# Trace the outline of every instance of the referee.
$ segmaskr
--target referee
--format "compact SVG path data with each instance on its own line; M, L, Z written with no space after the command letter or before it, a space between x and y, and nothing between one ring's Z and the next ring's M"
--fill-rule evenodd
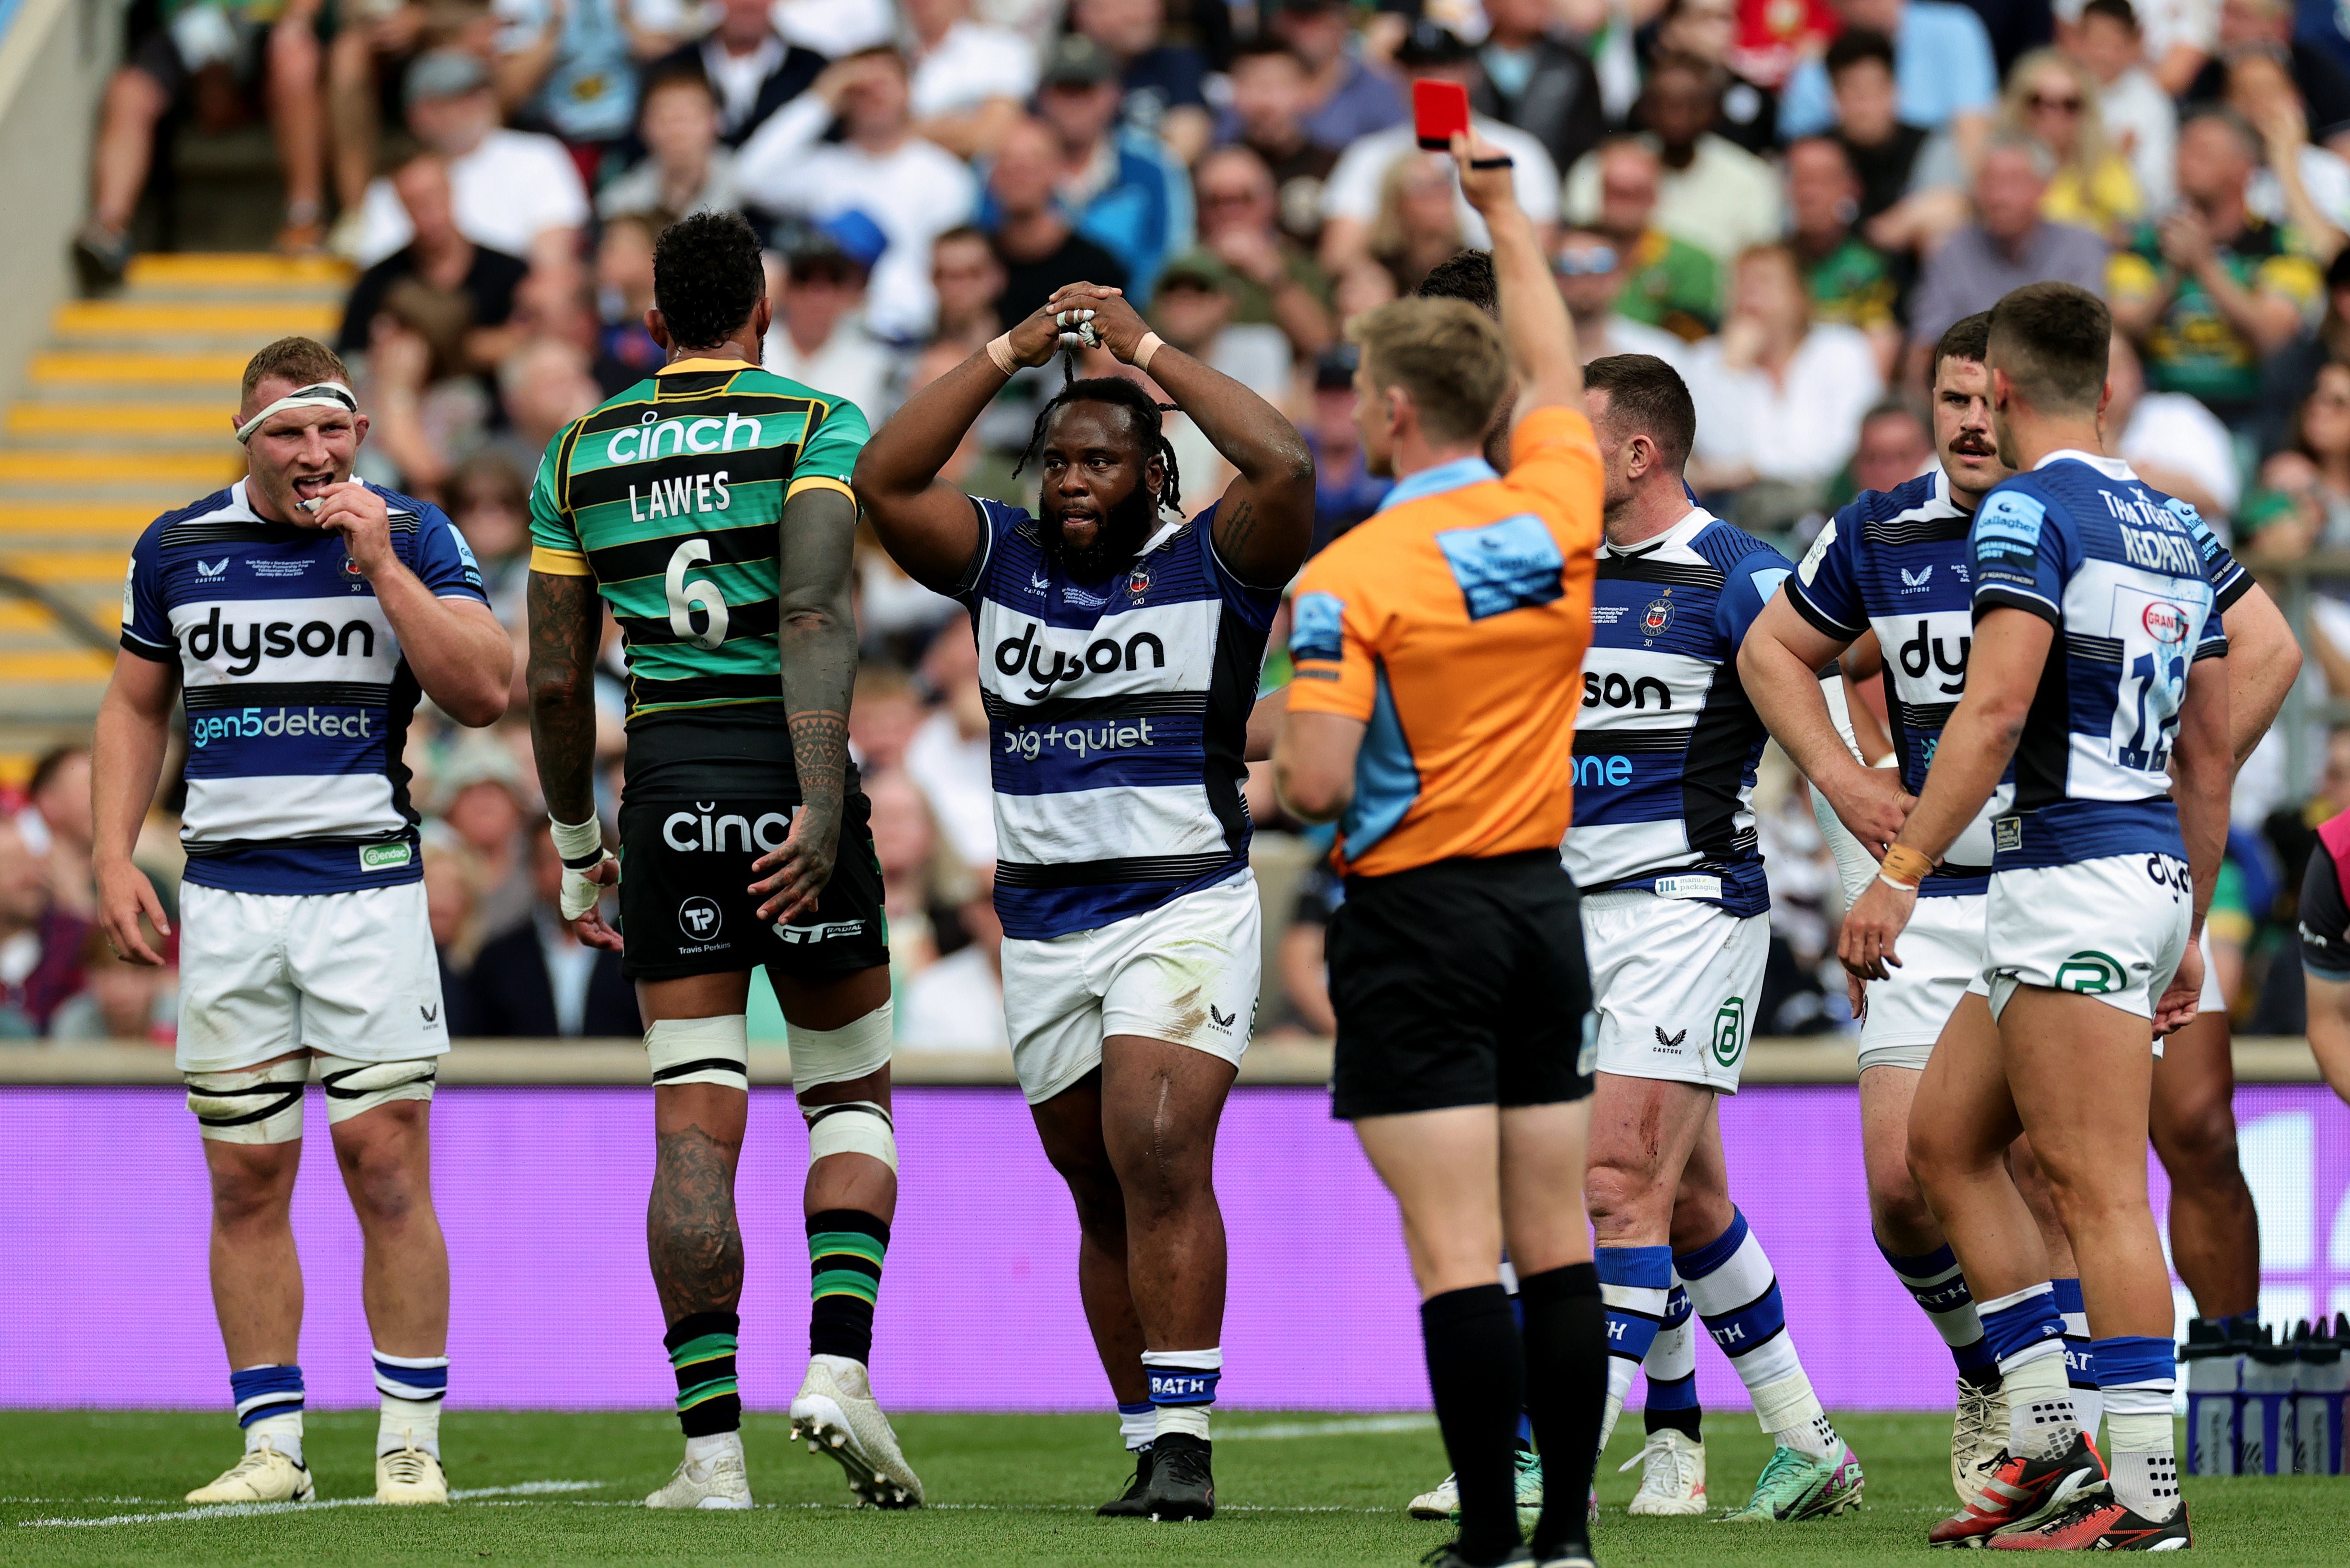
M1333 1112L1349 1121L1399 1206L1417 1284L1435 1407L1461 1492L1461 1533L1438 1567L1588 1563L1586 1509L1607 1376L1604 1319L1582 1199L1592 1060L1589 988L1575 890L1556 853L1571 815L1573 725L1590 623L1604 484L1570 323L1503 161L1461 136L1452 147L1464 192L1492 231L1502 325L1459 299L1403 299L1358 321L1357 420L1370 469L1399 479L1382 508L1311 562L1297 586L1291 649L1297 669L1274 761L1281 799L1302 819L1340 822L1336 857L1347 893L1329 929L1330 991L1338 1025ZM1514 1430L1521 1407L1531 1414L1548 1474L1531 1560L1521 1546L1513 1497ZM1508 478L1483 457L1483 432L1514 384ZM1505 1242L1519 1276L1523 1338L1498 1273Z

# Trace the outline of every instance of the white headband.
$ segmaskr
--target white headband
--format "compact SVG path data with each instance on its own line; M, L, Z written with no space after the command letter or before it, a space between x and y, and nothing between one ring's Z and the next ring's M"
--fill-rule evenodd
M264 422L277 412L295 408L331 408L352 413L358 412L355 396L348 387L338 382L321 382L302 387L271 403L236 429L235 437L241 443L247 443Z

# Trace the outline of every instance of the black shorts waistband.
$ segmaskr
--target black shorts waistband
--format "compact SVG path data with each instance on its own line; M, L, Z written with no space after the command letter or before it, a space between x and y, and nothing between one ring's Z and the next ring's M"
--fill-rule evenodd
M1407 888L1429 882L1462 879L1506 881L1538 876L1555 877L1571 888L1573 884L1555 848L1540 848L1490 857L1456 857L1378 876L1351 873L1343 878L1347 895L1350 898L1393 888Z

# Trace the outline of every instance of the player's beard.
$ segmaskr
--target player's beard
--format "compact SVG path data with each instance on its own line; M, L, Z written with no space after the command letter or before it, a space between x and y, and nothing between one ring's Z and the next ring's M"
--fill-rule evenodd
M1082 582L1099 582L1129 566L1139 555L1157 518L1156 498L1145 484L1138 483L1125 499L1115 504L1104 514L1094 543L1081 548L1068 544L1060 514L1049 513L1044 517L1043 545L1045 553L1070 578Z

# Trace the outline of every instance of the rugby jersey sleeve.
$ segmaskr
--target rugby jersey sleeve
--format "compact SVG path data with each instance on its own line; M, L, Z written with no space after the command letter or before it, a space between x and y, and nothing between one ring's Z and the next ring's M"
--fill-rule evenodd
M1347 557L1361 553L1332 546L1308 564L1292 604L1292 628L1289 646L1294 670L1287 700L1289 711L1333 713L1368 722L1374 711L1377 690L1376 618L1364 576L1348 568Z
M2226 658L2230 650L2230 641L2224 628L2222 612L2216 605L2205 622L2193 656L2193 662L2211 658Z
M865 415L855 404L844 401L831 404L819 421L813 424L800 448L785 499L814 488L832 489L854 500L850 480L858 457L870 438L870 429Z
M150 527L134 545L126 570L120 627L120 647L132 654L157 662L177 663L180 652L177 637L172 628L164 601L159 543L160 528Z
M575 431L568 428L551 441L542 459L530 497L530 531L533 547L529 569L552 575L583 576L593 576L570 512L562 504L561 457Z
M1866 522L1857 501L1836 512L1821 531L1786 584L1790 605L1814 628L1828 638L1846 642L1856 641L1869 628L1861 591L1859 553Z
M1763 608L1791 577L1794 567L1785 557L1768 546L1756 550L1739 559L1725 575L1724 587L1716 604L1720 628L1731 649L1738 649Z
M2309 856L2299 899L2297 922L2303 965L2309 973L2332 982L2350 981L2350 900L2345 898L2339 866L2323 836Z
M438 507L425 504L418 513L415 558L411 567L435 597L464 599L487 605L482 576L473 550L452 521Z
M2207 578L2213 586L2215 615L2233 607L2253 587L2253 579L2191 504L2172 496L2164 504L2189 528L2203 558Z
M1969 536L1973 564L1972 612L1977 620L1993 607L2014 607L2040 617L2062 630L2064 586L2078 556L2067 522L2041 498L2019 488L1994 488L1981 505Z

